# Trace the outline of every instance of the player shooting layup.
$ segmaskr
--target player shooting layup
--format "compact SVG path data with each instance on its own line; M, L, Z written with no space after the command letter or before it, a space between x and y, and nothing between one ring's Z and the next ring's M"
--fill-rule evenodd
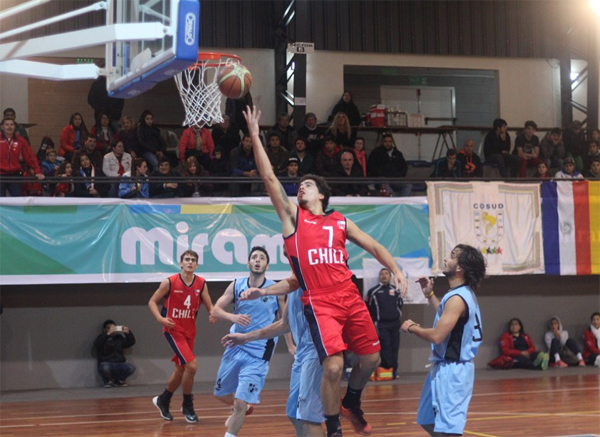
M326 211L330 190L324 179L318 176L308 175L302 178L297 197L299 207L291 201L274 173L259 136L260 111L248 106L245 115L252 140L254 154L260 174L275 209L282 222L282 229L290 263L304 293L302 299L305 315L311 329L313 340L323 366L323 378L321 393L326 422L328 436L342 436L339 417L340 411L339 391L343 365L343 355L346 345L359 356L359 361L351 373L346 394L342 402L341 414L348 418L359 435L369 435L372 431L371 426L364 420L360 404L362 390L380 361L379 353L380 347L376 331L359 291L351 280L352 273L347 266L346 238L363 248L394 273L397 288L405 295L407 288L407 281L389 252L381 245L338 212Z

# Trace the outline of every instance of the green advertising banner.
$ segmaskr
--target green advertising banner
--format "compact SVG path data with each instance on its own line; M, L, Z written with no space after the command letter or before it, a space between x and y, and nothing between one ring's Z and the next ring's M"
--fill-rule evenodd
M241 199L185 199L185 205L180 200L142 201L32 198L3 198L0 202L0 284L96 283L101 282L157 282L179 270L179 255L189 249L195 250L200 256L198 273L210 280L227 281L247 274L246 263L249 249L254 246L265 246L271 257L269 278L280 279L290 275L290 267L284 256L280 221L268 199L255 198ZM428 209L425 197L404 199L392 198L332 198L332 207L345 215L386 247L394 257L417 258L430 258ZM370 255L348 241L349 265L358 277L362 277L362 259ZM232 203L213 203L228 201Z

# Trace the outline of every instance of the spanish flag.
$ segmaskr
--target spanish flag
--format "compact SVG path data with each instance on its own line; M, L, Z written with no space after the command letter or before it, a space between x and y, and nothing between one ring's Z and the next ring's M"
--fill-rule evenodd
M600 181L572 180L558 180L542 183L542 216L544 256L546 273L554 275L581 275L600 274Z

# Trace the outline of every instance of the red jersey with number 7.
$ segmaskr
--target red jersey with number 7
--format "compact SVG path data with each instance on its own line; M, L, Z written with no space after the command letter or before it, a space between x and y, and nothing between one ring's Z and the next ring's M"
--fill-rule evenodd
M188 286L179 273L169 277L170 286L169 293L166 295L161 313L161 316L172 319L175 323L175 327L170 330L182 332L186 337L191 338L195 337L196 329L196 319L199 308L202 302L201 295L205 285L205 279L195 274L192 281ZM163 326L163 332L168 331Z
M346 219L341 213L331 210L323 215L314 215L305 209L298 207L295 232L284 240L290 263L302 289L309 295L313 292L323 291L334 287L338 287L342 284L351 281L352 273L347 266L348 256L346 249Z

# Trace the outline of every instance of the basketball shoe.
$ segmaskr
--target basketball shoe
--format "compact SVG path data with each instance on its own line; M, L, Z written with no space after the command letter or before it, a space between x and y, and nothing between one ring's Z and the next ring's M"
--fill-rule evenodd
M161 417L165 420L169 421L173 421L173 416L170 414L169 409L169 405L164 403L160 396L157 396L152 399L152 401L155 406L160 412Z
M372 431L372 427L364 418L364 414L362 410L359 405L352 407L347 409L341 406L341 415L351 422L351 424L356 432L361 435L367 436L371 435Z
M197 423L198 421L198 417L195 412L194 409L193 402L186 403L184 402L181 409L182 412L185 417L186 422L191 423Z

